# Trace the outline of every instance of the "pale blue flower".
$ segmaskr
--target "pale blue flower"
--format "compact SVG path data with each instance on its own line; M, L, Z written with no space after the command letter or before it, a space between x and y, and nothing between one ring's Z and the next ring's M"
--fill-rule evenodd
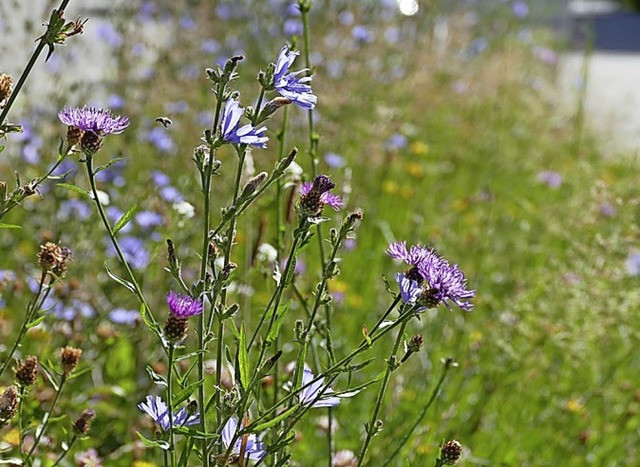
M297 76L308 71L307 69L300 70L296 72L288 72L291 66L300 52L291 50L285 45L281 50L275 65L274 78L274 86L278 93L302 108L309 110L314 108L317 102L317 97L313 94L310 84L312 78L308 76L299 77Z
M221 127L222 140L235 144L243 144L252 145L261 148L266 148L266 143L269 138L263 135L267 131L267 127L255 128L249 124L240 127L240 120L244 114L244 110L235 99L228 99L222 112Z

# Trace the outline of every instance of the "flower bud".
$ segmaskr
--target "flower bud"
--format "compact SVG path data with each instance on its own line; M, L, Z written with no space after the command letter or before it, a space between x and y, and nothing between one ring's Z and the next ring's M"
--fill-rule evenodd
M82 350L74 347L67 346L62 349L61 354L61 363L63 370L64 375L67 376L76 368L79 362L80 358L82 354Z
M23 360L19 361L17 368L14 369L15 373L15 379L17 383L23 387L31 386L36 383L38 372L38 358L35 356L28 356Z
M0 396L0 424L10 419L16 414L18 405L18 391L16 386L12 385L7 387Z
M13 80L11 76L5 73L0 73L0 108L3 108L6 102L11 95L12 91Z
M440 452L441 458L441 462L445 465L453 465L457 463L461 456L462 452L462 447L461 443L456 440L451 440L442 445Z
M86 435L90 428L90 422L94 419L96 415L95 410L87 409L82 412L82 414L73 422L72 427L74 432L79 435Z

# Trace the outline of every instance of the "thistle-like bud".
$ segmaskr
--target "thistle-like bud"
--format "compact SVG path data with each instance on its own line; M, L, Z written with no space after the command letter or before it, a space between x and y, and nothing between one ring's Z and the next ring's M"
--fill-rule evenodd
M9 420L16 414L18 405L18 391L16 386L12 385L7 387L0 396L0 423L3 423Z
M102 148L103 143L103 139L101 135L92 131L85 131L80 139L80 145L82 150L87 157L91 157Z
M291 164L294 160L298 153L298 148L294 147L289 154L289 155L280 161L275 169L279 172L284 172Z
M287 105L291 104L292 102L291 100L285 97L276 97L264 105L260 113L260 120L264 120L268 117L274 113L280 108Z
M74 347L66 346L61 351L61 355L60 360L64 375L67 376L76 368L80 360L82 354L82 350Z
M209 161L211 153L209 145L200 145L194 148L194 158L199 166L205 166Z
M3 108L6 102L11 95L12 91L13 80L11 76L5 73L0 73L0 108Z
M440 451L441 461L444 465L453 465L457 463L461 456L462 452L462 447L461 443L456 440L450 440L443 444Z
M42 269L48 272L52 272L58 275L61 275L65 273L67 268L67 263L71 257L71 250L51 242L48 242L40 246L40 250L37 256L38 263Z
M18 366L14 369L16 382L23 387L31 386L36 383L38 372L38 358L35 356L27 356L25 359L18 362Z
M94 419L96 415L95 410L87 409L82 412L82 414L73 422L72 427L74 432L79 435L86 435L90 428L90 422Z
M424 343L423 336L419 334L414 334L406 343L406 351L401 361L403 363L414 353L420 351Z
M167 319L164 329L164 334L168 341L173 343L178 342L185 338L187 333L188 327L188 318L181 318L170 314Z
M84 132L79 128L70 124L67 128L67 133L66 137L68 146L70 151L76 152L80 152L79 144L84 134Z
M239 198L241 200L245 199L252 195L261 184L266 180L268 176L267 172L261 172L249 180L243 189Z

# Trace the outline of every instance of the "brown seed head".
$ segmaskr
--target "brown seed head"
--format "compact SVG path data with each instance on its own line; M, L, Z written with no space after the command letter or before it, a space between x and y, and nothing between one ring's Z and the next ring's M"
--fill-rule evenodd
M67 143L71 151L75 152L79 152L80 148L78 146L83 136L84 132L79 128L70 124L67 128Z
M38 358L35 356L27 356L25 359L18 362L18 366L14 369L15 373L15 379L17 383L23 387L31 386L36 383L38 372Z
M453 465L457 463L461 456L462 452L462 447L461 443L456 440L450 440L445 443L441 448L441 461L446 465Z
M74 347L66 346L61 351L61 363L63 370L65 376L68 376L77 366L79 362L80 358L82 354L82 350Z
M86 435L89 430L91 421L95 418L96 414L94 410L86 409L73 423L72 427L73 427L74 432L80 435Z
M11 95L12 91L13 80L11 76L5 73L0 73L0 108L3 108L6 101Z
M16 414L18 405L18 391L16 386L12 385L4 390L0 396L0 422L6 421L12 418Z
M103 140L102 136L98 134L91 131L85 131L80 139L80 143L82 151L89 157L91 156L100 150L103 144Z

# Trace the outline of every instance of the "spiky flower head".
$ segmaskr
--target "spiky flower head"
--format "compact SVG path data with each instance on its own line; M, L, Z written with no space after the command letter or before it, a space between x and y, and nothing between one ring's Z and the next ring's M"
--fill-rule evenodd
M90 429L90 425L91 421L96 417L96 411L89 409L85 409L82 413L73 423L72 426L74 432L79 435L86 435Z
M19 398L18 397L18 390L15 385L11 385L4 389L4 390L0 396L0 423L3 423L9 420L15 415L17 411Z
M178 318L187 318L202 313L203 309L203 305L201 301L193 298L187 295L183 295L170 290L166 297L169 308L172 315Z
M171 428L169 413L169 408L160 396L149 396L146 397L145 401L138 404L138 408L149 415L162 430L167 431ZM184 407L173 413L173 427L189 426L200 423L200 419L199 412L192 413Z
M298 77L298 75L306 73L309 69L303 69L296 72L288 72L299 53L298 51L290 50L288 46L284 46L281 50L275 65L274 76L274 87L280 95L304 109L310 110L314 108L317 102L317 97L313 94L310 84L312 78L309 76Z
M67 376L76 368L80 360L81 356L83 352L81 349L69 346L65 346L61 351L60 360L64 375Z
M321 214L324 206L328 205L337 211L343 206L342 200L340 196L330 193L331 189L335 188L335 184L330 178L325 175L317 175L312 183L308 182L303 183L300 188L300 198L297 204L297 209L300 215L304 217L313 217Z
M67 264L71 257L71 251L70 249L51 242L48 242L41 246L37 257L38 263L45 271L54 273L60 275L66 272Z
M27 387L32 385L36 383L38 372L38 358L35 356L27 356L24 360L20 360L16 368L14 369L16 382L23 387Z
M235 144L241 144L252 145L261 148L266 148L266 144L268 137L264 135L267 130L267 127L254 128L250 123L240 127L240 120L244 114L244 110L236 99L232 98L226 101L222 114L220 131L222 140Z
M462 452L462 447L461 443L456 440L450 440L443 444L440 451L441 458L441 462L445 465L453 465L457 463L461 456Z
M72 146L78 138L78 129L83 133L79 139L81 148L86 155L90 156L96 153L102 146L102 139L105 135L122 133L129 126L129 118L121 116L113 116L110 110L84 106L80 108L65 107L59 112L58 116L62 123L75 129L71 131L73 137L69 139L69 131L67 136L69 145Z
M463 272L459 270L457 265L452 265L445 259L436 253L433 248L416 245L407 249L406 242L390 243L386 253L393 258L402 260L411 266L406 272L396 274L396 280L399 286L403 302L408 303L417 303L424 308L433 308L442 303L451 310L451 302L466 311L470 311L473 306L467 299L475 297L475 290L467 290L467 282Z

